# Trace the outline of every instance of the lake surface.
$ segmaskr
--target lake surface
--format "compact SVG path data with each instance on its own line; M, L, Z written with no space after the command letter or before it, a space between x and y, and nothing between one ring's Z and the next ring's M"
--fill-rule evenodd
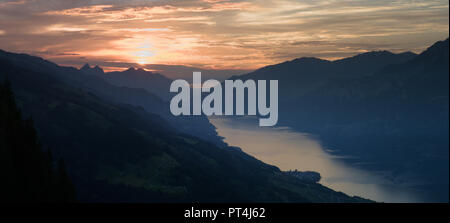
M224 137L224 141L230 145L239 147L245 152L266 163L277 166L282 170L316 171L320 173L322 177L320 183L325 186L337 191L341 191L349 195L355 195L381 202L421 202L422 200L415 195L416 193L407 188L396 185L384 178L382 174L370 172L354 167L343 161L342 157L332 156L314 137L307 134L294 131L288 128L278 127L279 128L260 127L256 119L246 118L236 118L210 117L211 123L216 126L219 135Z

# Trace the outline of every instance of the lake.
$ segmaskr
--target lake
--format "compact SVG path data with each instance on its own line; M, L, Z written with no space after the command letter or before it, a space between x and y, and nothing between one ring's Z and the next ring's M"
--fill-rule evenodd
M394 184L384 177L382 173L372 172L355 167L343 161L343 157L335 156L328 152L315 137L305 133L297 132L285 127L261 127L257 124L257 120L250 117L236 118L215 117L211 115L210 120L217 129L219 135L223 137L225 142L232 146L240 147L245 152L266 163L277 166L282 170L316 171L320 173L322 177L320 183L325 186L337 191L341 191L349 195L354 195L370 199L381 202L422 202L421 198L417 197L415 192L410 189Z

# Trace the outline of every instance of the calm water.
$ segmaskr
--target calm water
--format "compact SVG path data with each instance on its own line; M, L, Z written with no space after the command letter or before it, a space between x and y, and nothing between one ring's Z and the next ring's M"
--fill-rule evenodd
M338 157L329 154L317 140L307 134L293 131L288 128L278 128L258 127L257 120L247 121L243 121L242 118L231 118L211 117L210 120L217 128L219 135L225 137L225 141L230 145L240 147L242 150L266 163L277 166L282 170L292 170L297 169L302 172L307 170L319 172L322 177L320 183L337 191L341 191L350 195L355 195L381 202L421 202L420 198L414 196L414 191L410 191L406 188L397 186L385 178L380 174L373 173L350 166L344 162Z

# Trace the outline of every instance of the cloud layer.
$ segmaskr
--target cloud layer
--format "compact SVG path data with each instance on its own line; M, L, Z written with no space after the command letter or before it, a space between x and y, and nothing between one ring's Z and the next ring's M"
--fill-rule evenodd
M219 69L253 69L258 67L304 56L313 56L330 59L334 59L372 50L411 51L419 52L435 41L447 38L449 30L449 0L388 1L358 0L255 0L251 1L195 0L130 0L126 1L110 0L0 0L0 48L5 50L35 54L55 61L61 64L78 66L86 62L108 65L110 69L120 68L125 64L176 64Z

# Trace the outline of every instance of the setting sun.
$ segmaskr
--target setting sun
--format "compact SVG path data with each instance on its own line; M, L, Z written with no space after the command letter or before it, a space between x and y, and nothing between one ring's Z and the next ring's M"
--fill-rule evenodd
M143 65L148 64L147 60L143 59L139 60L136 62L136 63L140 65Z
M368 51L379 50L420 52L435 41L448 37L448 1L401 1L392 4L370 1L328 1L322 0L301 2L292 0L278 1L263 0L241 1L217 1L213 0L177 1L116 1L109 1L108 5L91 3L81 3L73 4L69 1L59 1L57 5L51 1L9 1L0 4L0 48L7 50L35 54L64 65L81 67L86 62L104 62L104 66L126 68L122 62L140 64L176 64L218 69L238 69L251 70L267 65L306 56L327 59L338 59Z
M311 217L317 219L326 216L363 221L379 212L380 220L389 220L392 212L402 219L412 211L402 213L397 209L385 213L378 207L357 219L348 207L335 209L335 203L403 203L449 203L449 0L69 0L0 0L0 204L13 204L25 214L21 204L83 203L113 203L118 204L137 203L149 221L161 218L168 222L297 222L309 218L303 214L317 208ZM331 203L337 215L311 203ZM430 221L430 215L420 208L413 213L422 213ZM37 212L54 213L54 209L42 210Z

